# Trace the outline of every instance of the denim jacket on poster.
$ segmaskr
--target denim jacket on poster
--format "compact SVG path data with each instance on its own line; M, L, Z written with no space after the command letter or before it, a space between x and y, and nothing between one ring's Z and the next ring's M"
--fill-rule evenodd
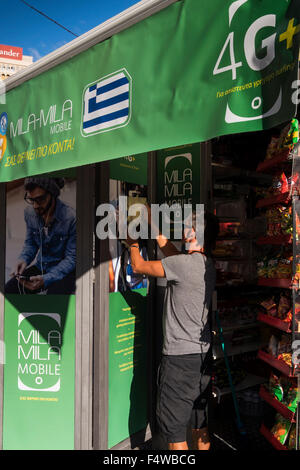
M26 237L22 251L19 258L25 261L28 267L36 258L34 265L38 267L43 274L45 288L54 282L62 279L75 270L76 262L76 215L74 210L57 198L53 220L48 228L48 234L44 227L44 222L43 218L36 214L35 210L31 207L25 208L24 215L27 230Z

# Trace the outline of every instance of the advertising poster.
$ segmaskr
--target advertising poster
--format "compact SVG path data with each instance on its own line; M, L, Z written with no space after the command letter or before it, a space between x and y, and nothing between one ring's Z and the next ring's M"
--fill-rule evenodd
M148 282L145 276L134 273L131 266L130 251L124 241L119 239L109 239L110 258L109 269L109 381L108 428L108 449L147 427L147 337L146 333L147 315L147 288ZM143 183L147 178L147 154L143 156L137 156L135 161L140 161L139 171L130 168L129 182L122 174L123 157L110 167L110 201L116 210L116 218L118 222L119 196L127 196L128 207L135 203L145 203L147 199L147 189ZM147 240L140 240L140 254L147 260ZM132 182L133 174L139 183Z
M3 449L74 449L75 337L76 231L76 182L74 178L59 176L41 175L7 184L7 223L4 337L6 348L6 362L4 368L4 410Z
M298 0L216 0L205 4L205 15L200 0L186 0L182 2L175 2L157 13L91 47L9 91L6 97L6 104L0 105L1 136L0 141L0 181L8 181L34 174L60 170L179 145L202 142L221 135L270 129L294 117L299 103L299 85L298 70L300 10Z

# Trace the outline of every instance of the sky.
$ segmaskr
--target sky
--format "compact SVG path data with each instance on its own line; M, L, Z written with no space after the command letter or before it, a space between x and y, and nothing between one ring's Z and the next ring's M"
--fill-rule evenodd
M31 9L19 0L0 0L1 15L0 44L18 47L23 47L23 55L32 55L35 61L76 38L74 36ZM100 24L124 10L137 3L137 0L90 0L86 1L80 0L25 0L30 4L63 25L74 33L80 35Z

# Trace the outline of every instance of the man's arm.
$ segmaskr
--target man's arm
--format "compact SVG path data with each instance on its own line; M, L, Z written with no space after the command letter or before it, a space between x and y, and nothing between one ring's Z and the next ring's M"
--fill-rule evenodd
M140 254L139 246L137 242L129 243L130 247L131 265L134 273L142 274L153 277L157 277L161 278L165 277L165 272L163 267L161 261L145 261Z

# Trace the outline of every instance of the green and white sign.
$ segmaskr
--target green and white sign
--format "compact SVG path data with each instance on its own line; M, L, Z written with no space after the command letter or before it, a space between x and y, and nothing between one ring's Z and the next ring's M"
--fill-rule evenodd
M160 204L165 203L171 206L173 205L182 207L186 204L195 204L200 203L200 144L195 144L182 147L172 148L166 149L158 152L157 161L157 197Z
M0 181L14 180L25 176L59 170L169 147L204 141L220 135L260 130L273 127L292 118L300 101L300 82L298 78L298 62L300 27L300 0L215 0L204 3L198 0L183 0L174 3L161 11L10 91L7 95L6 105L0 105Z
M4 408L3 431L3 448L19 450L40 449L61 450L74 448L74 405L75 383L75 296L7 295L5 305L5 333L6 363L4 369Z
M143 288L123 293L117 292L109 294L109 396L108 419L108 449L131 436L137 432L146 428L147 424L147 350L146 327L147 303L147 289Z
M176 210L173 215L167 216L167 220L172 221L170 228L170 235L172 239L176 238L174 231L177 227L180 234L182 229L182 216L184 216L183 210L185 205L192 205L195 209L195 205L200 203L200 144L190 144L192 145L181 146L174 148L170 148L159 151L157 157L157 202L160 204L166 204ZM175 222L177 217L179 217L179 221ZM163 224L160 227L163 232Z

